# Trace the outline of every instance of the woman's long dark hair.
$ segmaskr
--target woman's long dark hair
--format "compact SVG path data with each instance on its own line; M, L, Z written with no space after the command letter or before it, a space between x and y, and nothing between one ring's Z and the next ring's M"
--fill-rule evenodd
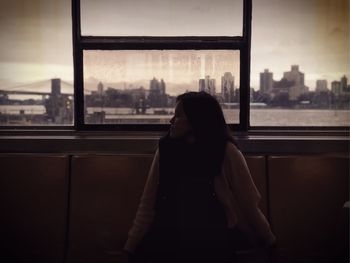
M217 174L221 170L222 162L224 157L227 141L231 142L235 144L234 140L230 133L229 129L226 123L223 112L219 103L213 96L205 92L190 92L179 95L175 101L182 103L185 114L192 129L193 134L197 144L202 148L203 153L211 156L210 160L213 164Z

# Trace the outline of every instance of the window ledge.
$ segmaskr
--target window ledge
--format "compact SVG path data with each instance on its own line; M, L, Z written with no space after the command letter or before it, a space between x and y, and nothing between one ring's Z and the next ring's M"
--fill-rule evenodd
M128 154L152 154L157 147L158 139L166 133L164 132L76 132L71 130L63 131L0 131L0 153L64 153L68 154L81 153L98 153L115 154L119 153ZM270 132L255 131L246 133L233 133L238 145L243 152L247 154L308 154L349 153L350 139L348 132L327 132L323 131L317 132L291 132L281 131Z

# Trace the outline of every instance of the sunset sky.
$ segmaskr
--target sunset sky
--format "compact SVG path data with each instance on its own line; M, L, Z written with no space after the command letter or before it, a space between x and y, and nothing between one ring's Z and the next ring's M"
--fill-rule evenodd
M284 71L289 71L292 64L297 64L305 75L306 84L313 90L316 79L327 79L329 82L340 78L344 74L350 77L349 34L349 0L253 0L252 56L251 67L251 86L259 88L259 73L267 68L274 73L274 79L279 81ZM30 82L58 77L71 82L73 78L72 63L70 0L9 0L0 2L0 34L1 38L0 65L0 88L10 87L19 82ZM114 34L127 35L228 35L241 35L242 1L228 0L180 0L114 0L95 1L91 0L82 0L82 32L87 35L93 34L100 35ZM169 68L157 66L157 77L172 75L172 82L183 82L189 78L187 65L192 64L201 67L195 71L201 76L211 74L218 78L221 68L215 67L218 73L212 73L210 64L220 65L225 71L232 67L232 72L238 74L235 58L231 51L225 55L222 51L213 57L215 62L205 61L204 51L193 60L178 59L176 53L172 53L174 60L183 61L183 67L179 66L170 74ZM93 59L92 52L84 65L90 68L85 77L97 77L99 72L103 73L107 81L113 82L126 81L130 74L119 74L117 80L115 74L105 74L113 70L113 55L103 62L101 57ZM139 64L136 79L151 79L155 73L144 69ZM147 65L142 59L138 60L130 56L128 57L136 63ZM96 64L103 64L98 69ZM164 66L173 63L168 61ZM231 58L231 62L223 62ZM91 70L94 64L96 70Z

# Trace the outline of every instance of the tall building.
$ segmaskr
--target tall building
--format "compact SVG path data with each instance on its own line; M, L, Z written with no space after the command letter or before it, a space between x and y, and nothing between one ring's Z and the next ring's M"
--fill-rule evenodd
M340 95L341 91L341 82L339 81L332 81L331 84L331 91L336 95Z
M336 95L345 95L350 93L350 91L349 87L347 83L348 83L347 77L344 75L341 79L340 81L333 81L331 84L331 88L332 92Z
M216 94L215 81L215 79L210 79L210 76L208 75L204 78L206 79L199 79L199 91L203 91L208 93L213 96L217 95Z
M346 76L345 75L341 78L340 83L340 91L341 93L345 93L347 90L347 83L348 81Z
M304 73L300 72L299 70L299 66L297 65L292 65L291 67L291 71L285 72L284 73L284 78L288 81L293 82L294 84L289 90L289 100L295 101L300 95L308 92L308 88L304 85Z
M148 97L149 103L151 107L166 107L167 105L166 85L163 79L160 81L154 77L150 82L150 89Z
M295 85L303 86L304 84L304 73L300 72L299 70L299 66L297 65L293 65L291 66L291 70L292 71L284 72L284 78L285 78L289 81L294 81Z
M155 76L151 81L150 79L150 91L159 91L159 82L157 78L156 80Z
M162 95L166 94L166 87L165 83L163 79L162 78L159 84L160 88L160 91Z
M328 91L327 82L327 80L323 79L325 80L317 80L316 83L316 92L323 92Z
M221 77L221 91L222 97L224 102L233 102L234 100L234 78L231 72L226 72L225 71L224 76Z
M97 86L97 91L99 95L102 95L104 90L104 86L103 86L102 82L99 82Z
M265 69L264 72L260 73L260 92L263 94L270 94L273 88L273 74L271 71L270 73L268 69Z

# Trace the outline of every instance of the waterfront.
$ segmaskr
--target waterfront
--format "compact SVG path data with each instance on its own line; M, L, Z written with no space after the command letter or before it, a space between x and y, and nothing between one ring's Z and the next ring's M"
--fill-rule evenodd
M326 126L350 126L350 110L327 110L321 109L317 110L313 109L251 109L250 116L250 122L251 126L317 126L321 127Z
M251 109L250 120L251 126L315 126L319 127L326 126L350 126L350 110L317 109L279 109L275 108L271 109L255 109ZM106 120L110 123L128 123L132 124L137 123L147 123L147 118L151 124L157 123L166 124L172 116L174 109L170 108L147 109L146 114L143 115L139 114L132 114L133 110L129 108L87 108L88 116L95 112L99 112L104 111ZM21 110L26 115L41 115L45 114L45 107L42 105L0 105L0 115L19 115ZM225 117L228 123L238 123L239 119L239 109L224 109ZM160 111L164 114L159 114ZM0 123L4 125L5 123Z

